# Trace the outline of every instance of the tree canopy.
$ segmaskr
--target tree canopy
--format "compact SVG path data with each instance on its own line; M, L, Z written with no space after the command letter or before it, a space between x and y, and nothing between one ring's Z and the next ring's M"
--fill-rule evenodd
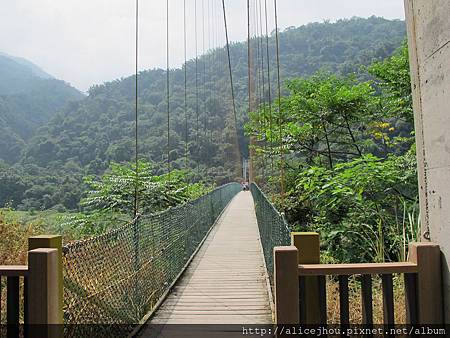
M419 237L418 196L410 79L407 46L403 46L390 57L369 66L367 76L339 75L323 72L289 81L287 87L289 94L281 99L281 110L276 116L278 132L271 130L267 121L267 109L263 107L253 113L247 127L247 132L256 138L257 168L257 180L276 196L279 191L279 165L283 165L280 155L284 154L287 173L287 195L284 200L278 195L279 207L286 211L289 222L301 230L319 231L331 261L350 262L397 260L405 259L407 244ZM269 174L264 166L268 158L275 158L277 165ZM264 179L267 174L271 175L272 179Z
M43 102L52 106L50 121L41 124L41 128L24 140L20 135L8 133L0 140L6 145L0 148L9 153L2 158L10 167L0 182L0 205L7 203L22 209L43 209L63 207L72 210L77 209L86 187L83 178L88 175L101 176L114 163L123 163L133 159L134 129L134 76L91 87L88 97L74 102L66 102L62 107L41 95ZM200 57L198 61L199 78L198 97L198 125L196 115L195 60L189 60L185 66L188 76L188 168L195 172L194 180L220 184L239 178L239 145L244 156L248 157L248 139L244 134L244 126L247 121L247 43L233 43L231 47L232 68L235 81L239 137L237 141L231 102L229 78L225 48L217 48ZM361 68L391 55L405 38L405 27L402 21L372 17L367 19L355 18L334 23L324 22L288 29L280 34L281 52L281 74L283 80L292 80L289 84L291 89L301 84L295 77L310 75L322 69L323 74L354 74L354 80L346 79L346 86L351 88L351 82L370 75ZM151 163L154 175L163 175L166 169L166 79L164 70L154 69L141 72L139 76L139 155ZM170 73L171 129L170 157L173 169L185 169L184 69L173 69ZM333 151L357 152L355 146L364 147L355 130L355 143L349 134L344 140L352 147L333 145ZM275 36L269 36L271 79L275 84L276 77ZM20 117L9 103L3 108L0 96L0 110L6 112L10 109L13 116ZM344 121L342 116L337 120L330 120L327 126ZM346 133L343 125L334 135ZM298 137L309 138L307 131L303 131ZM333 165L342 155L333 154ZM27 118L19 118L23 130ZM6 192L16 190L24 193L11 195ZM335 81L334 85L344 81L336 76ZM348 120L351 125L357 125L358 121ZM44 116L34 108L35 115ZM321 104L340 104L338 101ZM293 122L291 128L300 127ZM14 124L7 122L8 129ZM290 89L284 87L283 94Z

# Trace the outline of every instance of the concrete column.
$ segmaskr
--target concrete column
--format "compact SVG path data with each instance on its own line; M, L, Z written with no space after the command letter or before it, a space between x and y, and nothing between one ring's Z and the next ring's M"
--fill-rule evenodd
M423 238L438 243L442 251L443 281L446 323L450 323L450 277L449 272L450 250L450 0L405 0L406 18L407 22L414 104L420 196Z

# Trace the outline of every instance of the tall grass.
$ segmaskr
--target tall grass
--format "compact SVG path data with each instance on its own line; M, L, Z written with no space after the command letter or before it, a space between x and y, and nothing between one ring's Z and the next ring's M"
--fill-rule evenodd
M42 227L40 223L34 223L22 224L11 218L6 211L0 211L0 265L16 265L25 264L27 253L27 245L28 237L42 233Z
M356 276L352 276L349 280L349 295L350 317L350 324L362 324L361 289L361 285ZM339 286L339 282L331 277L327 279L327 300L328 324L340 324ZM394 286L395 322L398 324L406 324L406 311L404 287L403 278L399 275L394 275ZM381 282L381 278L377 276L373 278L373 306L374 324L383 324L383 296Z
M28 237L42 233L42 228L39 222L35 223L22 224L11 218L11 214L4 210L0 210L0 265L23 265L27 263L27 255ZM6 317L6 278L1 278L1 312L1 322L0 324L5 323ZM21 291L21 297L23 296L23 292Z
M399 252L399 256L402 261L406 261L407 257L407 252L409 243L414 242L420 242L421 233L420 235L421 223L420 213L417 203L410 205L405 201L403 203L403 214L401 227L402 243L401 252ZM399 229L397 233L400 233Z

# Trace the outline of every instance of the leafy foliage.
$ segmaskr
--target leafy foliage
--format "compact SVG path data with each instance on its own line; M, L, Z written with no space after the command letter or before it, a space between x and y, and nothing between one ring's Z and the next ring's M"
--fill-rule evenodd
M145 213L151 213L158 212L199 197L208 191L202 183L189 184L187 173L180 171L173 171L169 174L158 176L152 175L153 169L151 164L140 160L137 175L134 165L126 164L125 165L113 163L110 169L100 179L90 176L86 178L86 184L88 188L87 196L81 200L81 206L88 210L100 210L124 213L129 213L133 211L134 207L134 201L135 189L137 189L139 198L138 203L140 212Z
M360 130L373 118L374 92L369 82L358 83L354 76L341 77L327 73L320 73L309 78L301 78L290 81L287 86L290 92L290 96L282 100L283 128L283 134L286 140L284 145L288 151L304 153L307 163L321 162L325 158L331 169L337 161L342 161L356 156L361 156L363 149L363 144ZM258 134L258 139L273 143L278 142L278 134L269 129L261 129L260 125L267 125L268 118L267 109L252 115L254 123L249 125L251 130L263 130L263 134ZM280 119L277 114L274 119Z
M290 95L282 98L281 112L275 112L277 121L281 122L276 133L267 126L267 109L261 108L252 114L246 130L258 139L256 150L260 157L278 156L282 151L287 161L287 196L281 207L285 209L289 222L299 229L320 231L328 259L341 262L393 261L405 258L407 244L419 237L419 222L416 214L418 199L415 149L412 134L412 108L407 49L405 44L391 57L375 63L368 68L370 74L359 78L320 72L312 76L293 80L288 83ZM267 184L272 191L277 191L272 178ZM279 134L283 135L283 143L280 142ZM361 79L376 76L369 81ZM261 169L258 178L263 181ZM263 151L269 148L271 152Z
M41 116L51 121L32 125L32 130L42 126L37 132L25 133L30 138L26 139L12 127L14 123L9 118L4 125L10 128L0 140L1 148L5 153L0 155L11 166L7 179L0 181L0 190L13 191L16 186L24 184L23 194L8 195L0 193L0 203L13 200L13 206L23 209L44 209L62 206L70 210L76 210L85 188L83 178L88 175L101 176L112 163L125 163L132 158L134 118L134 76L90 88L88 97L74 102L61 101L64 107L51 101L48 96L43 95L41 101L49 105L48 109L34 101L26 117L17 113L19 104L24 98L14 98L14 104L6 103L4 109L0 97L0 111L16 117L23 130L27 120ZM190 59L185 66L188 76L188 145L189 159L188 168L194 172L196 181L203 180L220 185L240 177L238 144L244 156L248 156L248 139L244 136L243 127L247 121L247 43L233 43L231 49L231 55L238 113L238 141L235 136L235 127L232 110L225 48L218 48L208 52L198 59L199 79L198 125L196 113L195 61ZM405 36L405 26L403 21L372 17L367 19L355 18L334 23L316 23L297 28L289 28L280 34L281 52L281 73L283 80L312 74L320 69L339 74L358 73L357 77L369 77L360 71L362 65L368 65L389 56L401 43ZM155 174L161 175L166 169L166 136L165 72L159 68L139 73L139 140L139 154L154 164ZM170 158L174 169L185 169L184 69L175 69L170 72L171 88L171 147ZM273 84L276 80L275 36L268 38ZM57 91L51 90L55 97L66 97ZM48 92L44 87L41 92Z
M410 77L408 48L405 42L403 47L398 49L394 55L386 60L377 62L369 67L369 73L376 77L375 84L379 87L383 94L383 112L388 116L394 117L398 119L403 119L409 123L413 123L414 117L412 107L412 93Z
M352 161L340 164L331 170L323 167L312 167L298 174L295 189L295 193L291 192L290 198L301 196L303 202L309 204L309 220L314 229L320 232L327 248L333 253L333 257L339 261L375 261L394 260L399 259L398 252L398 236L403 235L399 230L398 223L403 221L403 208L407 205L416 202L415 197L417 188L415 180L415 154L411 152L401 157L391 156L384 161L372 155L365 155Z
M72 215L66 220L66 224L73 228L77 228L84 234L101 233L107 228L111 228L113 224L121 224L125 221L130 220L134 217L135 201L135 188L138 192L138 212L143 214L156 213L197 198L207 193L211 189L200 183L188 183L192 175L182 171L173 171L169 174L159 175L153 175L154 167L149 162L139 161L137 173L134 164L121 164L113 163L102 177L89 176L84 179L87 189L86 196L82 199L80 204L84 212L80 214Z
M81 100L85 96L74 88L62 81L54 79L32 64L24 60L0 54L0 159L10 163L17 163L20 159L21 153L29 140L38 128L47 122L70 101Z

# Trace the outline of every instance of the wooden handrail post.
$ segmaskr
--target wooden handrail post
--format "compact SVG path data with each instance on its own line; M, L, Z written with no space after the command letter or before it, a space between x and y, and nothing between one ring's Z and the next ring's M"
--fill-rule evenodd
M293 246L287 247L274 247L274 281L275 314L275 324L299 324L299 296L298 273L298 252L297 248Z
M299 264L320 264L320 241L319 234L314 232L295 232L291 234L291 239L292 245L298 249L298 260ZM325 324L320 322L321 317L320 314L319 291L319 282L318 277L305 277L305 290L301 293L305 295L305 299L300 299L300 302L306 302L306 313L301 317L304 317L306 322L300 324L311 324L309 325Z
M31 337L57 338L62 336L62 308L60 307L61 301L59 298L58 285L59 274L58 269L58 249L41 248L32 250L28 252L28 264L29 268L28 287L28 294L29 300L28 304L29 324L33 326L29 331Z
M439 245L434 243L411 243L409 249L408 261L417 264L418 269L417 280L417 315L419 324L436 324L440 325L444 324L443 315L443 296L441 254Z
M291 244L297 248L298 250L299 264L320 264L320 238L318 233L314 232L291 232Z
M59 317L58 322L63 323L63 299L64 295L63 282L62 254L62 236L58 235L43 235L39 236L29 237L28 242L28 250L43 249L57 249L57 285L55 286L58 292L58 313Z

